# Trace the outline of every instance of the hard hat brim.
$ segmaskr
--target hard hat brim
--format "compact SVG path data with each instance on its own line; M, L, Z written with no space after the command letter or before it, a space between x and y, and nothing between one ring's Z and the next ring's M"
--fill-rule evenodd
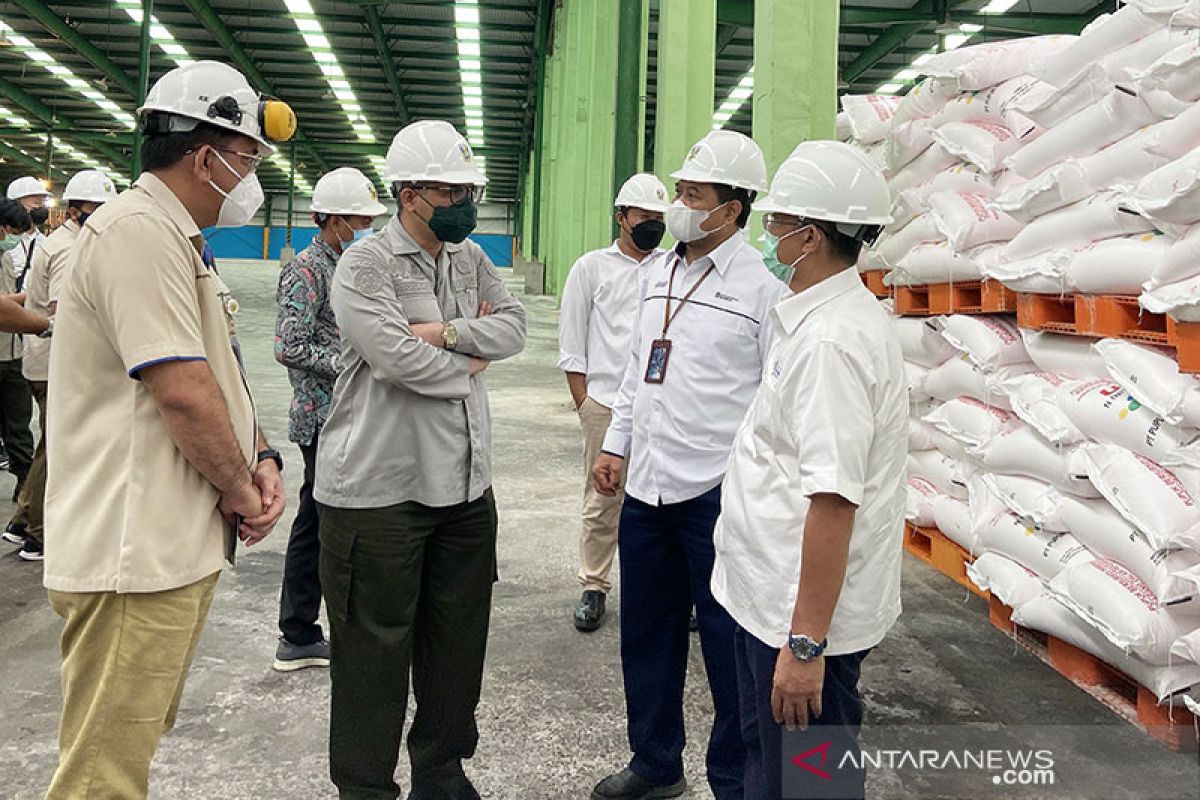
M857 216L845 214L831 213L825 210L799 206L780 199L772 195L768 195L757 202L753 203L752 210L759 213L781 213L809 219L840 223L864 225L887 225L893 221L892 215L865 215Z
M670 177L680 180L687 180L702 183L731 186L757 192L761 192L767 189L766 185L738 179L730 181L724 181L714 180L712 176L702 169L690 169L686 167L671 173Z
M345 216L379 216L388 213L387 207L381 203L377 202L364 208L348 208L313 204L310 208L311 212L316 213L329 214Z
M665 213L670 204L654 203L638 201L636 202L614 202L614 208L637 208L642 210L661 213Z

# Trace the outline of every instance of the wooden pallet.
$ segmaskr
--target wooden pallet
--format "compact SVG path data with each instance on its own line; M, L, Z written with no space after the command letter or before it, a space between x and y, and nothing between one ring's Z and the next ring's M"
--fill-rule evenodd
M883 279L889 270L874 270L859 273L864 285L878 298L885 298L893 295L892 287L886 286Z
M1152 313L1143 309L1135 296L1111 295L1045 295L1023 293L1017 296L1017 323L1019 327L1062 334L1125 339L1145 344L1175 349L1181 371L1191 373L1200 372L1200 323L1181 323L1163 314Z
M974 560L969 552L947 537L937 529L920 527L908 523L905 528L904 545L906 550L915 557L981 597L987 597L967 576L966 566Z
M1178 702L1160 705L1155 694L1104 661L1058 638L1016 625L1012 620L1012 609L989 594L989 620L997 628L1014 638L1020 645L1091 696L1165 746L1174 751L1197 751L1200 737L1197 731L1197 718Z
M979 281L943 283L920 286L893 286L895 297L895 314L903 316L923 316L954 313L959 314L1008 313L1016 310L1016 294L998 282L987 280Z

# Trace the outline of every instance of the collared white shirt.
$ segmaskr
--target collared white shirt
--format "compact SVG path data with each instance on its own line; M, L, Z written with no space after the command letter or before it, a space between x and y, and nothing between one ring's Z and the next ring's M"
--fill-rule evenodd
M799 583L804 528L812 494L836 493L856 505L845 580L828 633L828 656L852 653L877 645L900 614L901 551L905 504L906 421L908 409L902 356L885 312L853 269L848 269L779 304L773 313L775 340L770 348L764 381L737 435L722 493L722 512L715 530L716 560L711 584L714 596L743 628L770 647L786 647Z
M735 433L761 381L770 334L769 310L790 291L766 269L761 256L740 231L707 255L690 264L684 260L682 244L643 267L637 320L623 380L613 407L613 418L601 449L608 453L628 458L625 493L649 504L679 503L699 496L721 483ZM661 339L672 266L678 261L670 303L671 312L711 265L715 268L672 320L667 337L672 342L664 380L660 385L643 381L653 340Z
M640 262L624 253L615 241L611 246L586 253L575 262L564 284L559 323L559 367L562 371L586 374L588 397L607 408L612 406L621 383L630 352L630 342L637 313L639 283L638 266L650 263L662 254L662 249L656 249Z

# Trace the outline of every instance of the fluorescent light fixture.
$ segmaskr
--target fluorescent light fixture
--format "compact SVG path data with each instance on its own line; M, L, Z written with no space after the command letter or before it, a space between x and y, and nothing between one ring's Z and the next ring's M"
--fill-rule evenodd
M481 61L477 59L466 59L460 58L459 63L460 71L469 72L481 72Z
M463 85L463 91L464 95L482 97L482 89L480 86L470 85Z
M482 74L477 71L461 71L461 78L464 84L478 84L482 82Z
M983 25L964 23L959 26L960 31L964 33L969 33L973 34L983 31Z
M962 46L972 38L972 34L953 34L945 36L943 40L944 44L944 49L948 51L956 49Z
M322 28L318 20L300 17L298 17L294 20L298 29L303 32L322 32Z
M714 131L721 128L734 117L747 100L752 97L754 81L753 76L754 67L752 65L729 93L714 113L712 117Z
M931 61L934 57L934 53L924 53L913 60L912 64L915 66L921 66Z
M1006 12L1016 5L1019 0L990 0L989 3L980 9L979 13L1002 13Z
M150 18L151 28L150 32L152 41L168 58L178 66L194 63L186 49L178 43L172 33L152 14ZM116 5L120 8L134 21L140 24L143 18L141 0L116 0Z
M486 142L483 121L482 59L481 52L481 16L476 0L458 0L454 5L456 39L464 115L466 120L467 139L473 148L482 148ZM476 167L486 175L486 158L476 157Z
M903 88L902 84L888 82L878 87L877 92L879 94L895 94L901 91Z
M478 25L480 21L478 8L468 5L460 4L455 6L455 20L457 25Z
M917 79L920 75L919 71L912 69L903 69L896 73L896 74L893 78L894 81L911 81Z
M329 40L323 34L313 33L304 33L303 38L305 42L310 48L329 51L331 47Z
M460 38L458 42L458 52L460 56L473 57L477 59L481 58L481 51L479 42L465 41Z
M480 41L480 32L477 27L461 26L457 28L457 38L461 41Z

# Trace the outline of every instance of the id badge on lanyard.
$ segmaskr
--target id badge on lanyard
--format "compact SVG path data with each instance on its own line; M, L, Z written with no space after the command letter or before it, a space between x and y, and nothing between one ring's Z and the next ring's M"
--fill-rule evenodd
M697 281L680 300L679 304L672 313L671 302L675 274L679 261L677 256L671 271L666 298L664 302L664 323L661 337L652 342L644 378L644 382L652 384L663 384L666 375L673 342L667 336L669 328L674 319L701 285L715 269L715 264L711 264Z

